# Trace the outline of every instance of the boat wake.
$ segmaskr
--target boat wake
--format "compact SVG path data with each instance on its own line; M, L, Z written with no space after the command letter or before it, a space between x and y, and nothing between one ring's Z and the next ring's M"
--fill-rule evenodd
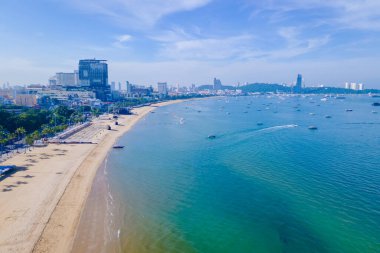
M246 141L251 138L253 138L259 136L263 134L268 134L284 130L298 127L298 125L294 124L285 124L287 125L270 126L272 127L261 128L247 129L240 131L218 135L217 136L217 140L221 141L227 145L229 145L228 146L237 144ZM219 144L218 147L220 147Z
M257 130L256 132L271 132L283 129L294 128L299 126L295 124L289 124L287 125L282 125L270 127Z

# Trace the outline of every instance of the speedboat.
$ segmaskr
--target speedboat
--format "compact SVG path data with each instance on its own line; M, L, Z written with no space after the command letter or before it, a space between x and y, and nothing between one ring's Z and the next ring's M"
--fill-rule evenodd
M125 147L121 145L120 145L116 145L112 147L115 149L121 149Z
M214 135L210 135L209 134L208 139L215 139L217 137Z
M352 112L354 110L352 109L346 109L346 112Z
M308 129L311 130L316 130L319 129L315 126L309 126Z
M331 118L331 116L330 115L326 115L325 118Z

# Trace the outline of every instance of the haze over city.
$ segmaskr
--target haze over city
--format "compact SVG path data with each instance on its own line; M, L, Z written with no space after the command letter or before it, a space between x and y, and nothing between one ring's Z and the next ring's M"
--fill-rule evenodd
M141 1L127 0L93 1L85 0L53 1L38 0L34 1L6 1L2 3L0 14L0 55L3 60L0 67L0 84L8 82L12 85L36 83L46 84L50 76L59 71L73 71L77 66L78 59L95 58L109 60L109 80L125 80L144 85L154 84L160 81L166 81L170 84L210 84L214 75L220 78L227 84L250 82L294 83L297 72L304 74L306 86L319 84L341 86L346 82L362 82L369 88L380 88L380 79L378 74L380 26L379 17L380 2L375 0L354 1L350 0L323 1L313 0L259 1L241 0L235 1L201 0Z

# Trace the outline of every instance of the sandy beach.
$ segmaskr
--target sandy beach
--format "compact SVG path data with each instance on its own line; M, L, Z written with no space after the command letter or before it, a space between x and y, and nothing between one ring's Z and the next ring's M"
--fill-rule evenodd
M46 147L35 148L30 151L15 156L0 165L7 165L12 164L17 166L17 170L0 181L0 252L70 252L72 247L76 232L84 205L88 196L97 171L117 139L124 134L137 122L157 107L180 102L182 101L171 101L134 109L134 115L122 116L118 119L119 125L117 126L107 117L95 120L92 125L71 136L69 140L91 141L97 144L50 144ZM111 131L106 130L107 125L113 126Z

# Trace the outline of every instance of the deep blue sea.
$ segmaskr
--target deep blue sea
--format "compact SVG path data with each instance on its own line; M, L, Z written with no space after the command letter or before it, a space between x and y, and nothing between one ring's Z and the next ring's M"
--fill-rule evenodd
M119 144L127 146L122 150L113 150L109 156L107 166L110 189L118 215L113 233L119 235L122 252L150 253L193 252L214 253L299 253L317 252L322 253L371 253L380 252L380 108L378 114L372 111L377 109L371 105L376 99L365 96L348 96L343 100L314 95L310 96L282 96L227 97L190 101L159 108L139 122L134 128L119 140ZM216 139L209 139L208 135L215 135ZM308 129L312 124L317 130Z

